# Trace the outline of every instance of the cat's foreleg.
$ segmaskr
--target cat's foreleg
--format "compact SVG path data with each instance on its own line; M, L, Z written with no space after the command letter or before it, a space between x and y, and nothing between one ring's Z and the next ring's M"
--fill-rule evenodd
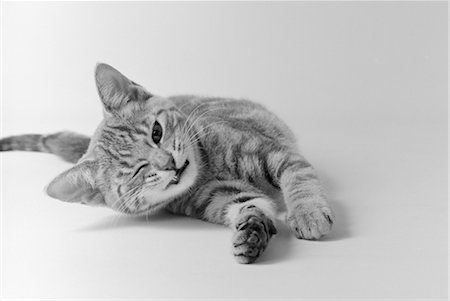
M276 229L273 223L274 215L273 205L270 199L264 197L262 198L256 198L250 201L240 204L239 203L231 204L226 208L228 222L234 232L233 239L233 254L238 262L243 263L252 263L259 257L266 248L272 235L277 233Z
M276 229L273 222L275 214L275 208L272 200L256 189L246 184L239 181L211 181L205 185L196 193L190 198L183 201L175 201L168 206L169 211L190 216L211 222L228 226L232 229L233 233L232 243L233 253L236 260L241 263L252 263L261 255L266 248L272 235L276 234Z
M286 222L297 238L310 239L317 239L326 234L330 231L334 220L334 215L327 199L323 188L313 167L300 154L284 154L278 161L275 171L274 177L278 180L280 188L281 188L287 209Z

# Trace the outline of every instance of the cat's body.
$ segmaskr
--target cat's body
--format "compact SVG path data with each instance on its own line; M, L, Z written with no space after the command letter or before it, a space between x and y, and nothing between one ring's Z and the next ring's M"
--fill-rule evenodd
M334 217L313 168L298 152L294 136L283 122L261 105L244 100L190 96L177 96L166 98L154 96L110 67L102 64L97 67L96 78L100 96L105 108L105 118L91 138L76 134L64 132L46 136L26 135L5 138L0 141L0 150L12 150L19 149L54 153L68 161L78 162L75 167L56 178L46 189L50 196L67 201L107 206L128 214L145 214L164 207L171 212L229 226L234 230L233 253L238 261L244 263L254 262L265 249L271 236L276 233L273 221L279 210L286 210L286 222L297 238L316 239L330 231Z

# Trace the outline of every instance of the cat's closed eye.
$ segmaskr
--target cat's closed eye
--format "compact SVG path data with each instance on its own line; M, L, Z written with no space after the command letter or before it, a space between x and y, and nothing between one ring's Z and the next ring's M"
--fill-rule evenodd
M143 163L137 167L132 177L133 178L135 178L141 171L145 169L145 167L146 167L150 164L147 162L145 162Z

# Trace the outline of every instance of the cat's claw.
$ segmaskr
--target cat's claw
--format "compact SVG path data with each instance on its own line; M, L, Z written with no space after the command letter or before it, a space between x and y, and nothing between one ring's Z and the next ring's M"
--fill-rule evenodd
M273 222L258 209L249 211L248 214L243 215L236 224L236 231L233 237L233 254L236 260L240 263L248 264L249 263L253 263L265 250L272 235L276 234L277 232Z
M297 238L311 240L318 239L322 236L330 232L334 221L334 215L332 211L328 206L319 204L302 204L287 214L286 219L286 223Z

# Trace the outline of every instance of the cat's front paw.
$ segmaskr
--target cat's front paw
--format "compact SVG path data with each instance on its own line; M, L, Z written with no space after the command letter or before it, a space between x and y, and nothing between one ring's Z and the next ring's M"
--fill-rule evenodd
M272 235L276 234L277 232L271 219L264 215L261 210L252 207L248 212L239 217L239 219L236 224L236 229L233 238L233 254L238 262L247 264L252 263L261 255L266 248Z
M332 226L334 221L334 215L330 207L326 205L312 203L314 204L302 204L298 206L293 210L289 211L286 217L286 223L297 238L302 239L310 239L308 240L318 239L322 236L330 232Z

